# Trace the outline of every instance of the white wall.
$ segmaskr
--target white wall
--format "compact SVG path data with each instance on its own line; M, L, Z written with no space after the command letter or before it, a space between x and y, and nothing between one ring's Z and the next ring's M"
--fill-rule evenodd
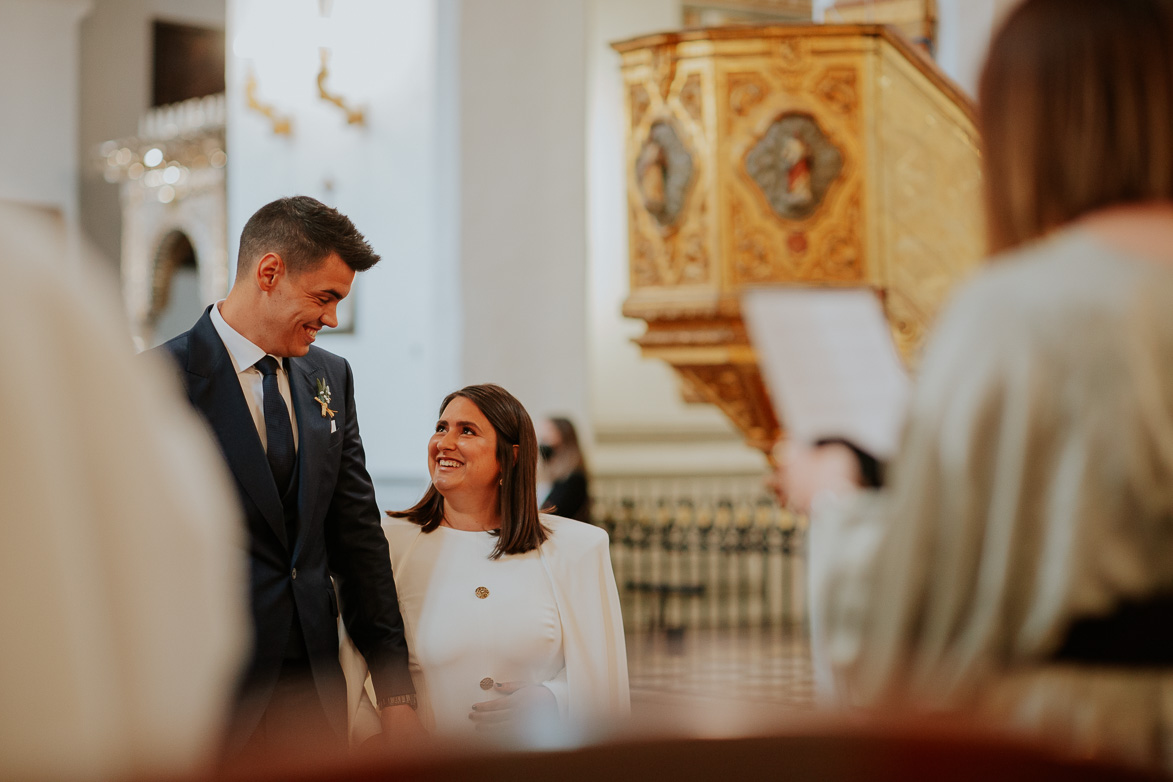
M92 11L83 22L80 51L80 134L73 142L81 165L80 214L83 230L113 269L117 269L121 252L121 215L118 185L105 182L101 172L90 165L90 156L97 145L106 140L135 135L140 117L150 107L152 83L152 24L156 20L222 29L225 18L225 0L94 0Z
M4 118L0 123L0 198L49 207L62 213L70 230L76 230L78 210L77 189L78 166L77 143L78 128L79 24L91 7L89 0L0 0L0 110Z
M453 187L457 156L450 85L455 62L456 14L447 0L349 0L334 5L332 23L346 46L335 49L328 86L367 109L367 127L348 126L340 109L317 98L317 0L230 0L228 7L228 187L230 258L235 259L240 230L254 210L280 196L304 193L332 204L350 217L384 259L373 269L358 276L352 292L357 322L354 334L321 335L318 344L351 360L355 372L357 401L367 459L383 507L405 507L418 499L427 480L425 450L441 397L458 383L462 314L461 285L452 248L459 218ZM275 137L266 118L246 108L244 89L247 61L231 52L238 41L256 69L260 99L295 119L292 137Z

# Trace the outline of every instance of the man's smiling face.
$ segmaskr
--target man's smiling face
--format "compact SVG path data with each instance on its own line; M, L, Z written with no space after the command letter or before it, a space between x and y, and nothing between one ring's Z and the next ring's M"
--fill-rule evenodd
M266 315L266 344L259 347L276 356L302 356L307 353L319 330L324 327L337 327L337 304L349 294L356 273L335 253L331 253L319 264L309 269L291 274L283 267L273 287L267 292Z

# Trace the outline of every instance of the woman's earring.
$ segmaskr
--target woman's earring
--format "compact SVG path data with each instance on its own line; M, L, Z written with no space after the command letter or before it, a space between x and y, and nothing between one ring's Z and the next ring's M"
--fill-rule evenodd
M499 486L502 486L503 484L503 477L499 479Z

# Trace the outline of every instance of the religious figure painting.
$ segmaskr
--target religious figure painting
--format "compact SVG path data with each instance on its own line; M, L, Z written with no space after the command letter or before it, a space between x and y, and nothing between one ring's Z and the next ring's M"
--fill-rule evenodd
M658 121L653 123L635 164L636 183L644 206L662 228L668 228L675 224L683 210L693 172L693 162L690 154L671 124L665 121Z
M762 191L774 212L783 219L800 220L810 216L818 209L831 185L842 171L843 159L841 152L830 142L813 117L805 114L792 113L783 115L774 121L746 157L746 171Z

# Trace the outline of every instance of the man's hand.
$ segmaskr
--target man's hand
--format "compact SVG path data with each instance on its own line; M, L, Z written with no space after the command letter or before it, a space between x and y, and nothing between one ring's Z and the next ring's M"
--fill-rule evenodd
M403 704L384 707L379 713L384 741L390 745L399 747L416 745L426 740L427 736L415 710L411 706Z
M496 684L496 691L505 696L497 699L477 703L473 705L469 717L475 723L478 730L482 730L508 726L523 720L548 717L558 718L558 706L553 692L543 685L524 682L504 682Z

